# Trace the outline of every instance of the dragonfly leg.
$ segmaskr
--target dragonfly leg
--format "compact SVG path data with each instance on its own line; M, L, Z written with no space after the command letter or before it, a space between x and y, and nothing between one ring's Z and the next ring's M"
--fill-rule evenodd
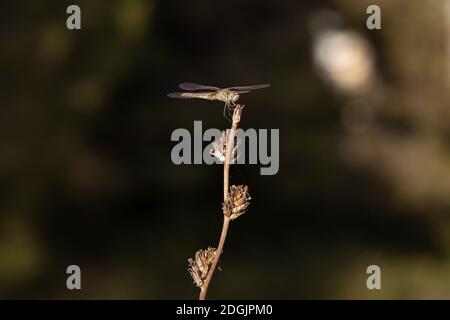
M227 111L229 118L230 116L230 120L231 122L232 114L232 110L234 110L234 107L232 102L228 104Z
M237 106L237 104L233 101L231 101L229 105L228 112L228 113L231 118L232 114L232 110L233 112L234 110Z
M227 120L231 121L230 118L227 117L226 112L227 112L229 116L229 106L227 102L226 104L225 102L223 111L223 115Z

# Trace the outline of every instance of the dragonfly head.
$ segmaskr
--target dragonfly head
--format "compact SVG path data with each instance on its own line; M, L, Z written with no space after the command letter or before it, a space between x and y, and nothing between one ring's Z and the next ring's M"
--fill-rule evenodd
M235 92L233 92L232 99L233 102L236 102L239 98L239 94Z

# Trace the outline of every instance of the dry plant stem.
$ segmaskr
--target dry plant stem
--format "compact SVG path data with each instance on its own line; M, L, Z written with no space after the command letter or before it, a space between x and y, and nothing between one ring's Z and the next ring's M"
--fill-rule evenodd
M229 225L230 219L229 217L224 216L223 225L218 247L217 247L214 259L204 284L201 289L200 293L199 300L205 300L208 288L213 274L218 262L223 249L227 234Z
M227 137L226 148L226 152L224 164L224 202L227 200L229 191L229 170L232 157L237 126L239 124L243 106L238 105L234 110L233 115L232 122L232 126L229 132ZM205 300L208 288L213 274L217 265L223 249L227 234L230 220L230 217L224 216L222 230L220 238L211 267L207 275L205 282L200 291L199 300Z

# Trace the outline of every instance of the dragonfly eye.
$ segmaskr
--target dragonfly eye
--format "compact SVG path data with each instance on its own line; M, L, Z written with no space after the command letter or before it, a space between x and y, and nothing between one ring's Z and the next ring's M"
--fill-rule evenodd
M239 99L239 95L237 94L236 93L233 97L233 102L235 102Z

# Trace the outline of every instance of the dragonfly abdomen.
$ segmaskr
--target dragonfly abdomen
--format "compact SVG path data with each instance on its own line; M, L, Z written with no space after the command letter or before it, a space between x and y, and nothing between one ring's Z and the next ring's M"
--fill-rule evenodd
M192 98L198 98L210 100L216 100L215 95L214 93L197 93L183 92L185 93L181 93L181 97Z

